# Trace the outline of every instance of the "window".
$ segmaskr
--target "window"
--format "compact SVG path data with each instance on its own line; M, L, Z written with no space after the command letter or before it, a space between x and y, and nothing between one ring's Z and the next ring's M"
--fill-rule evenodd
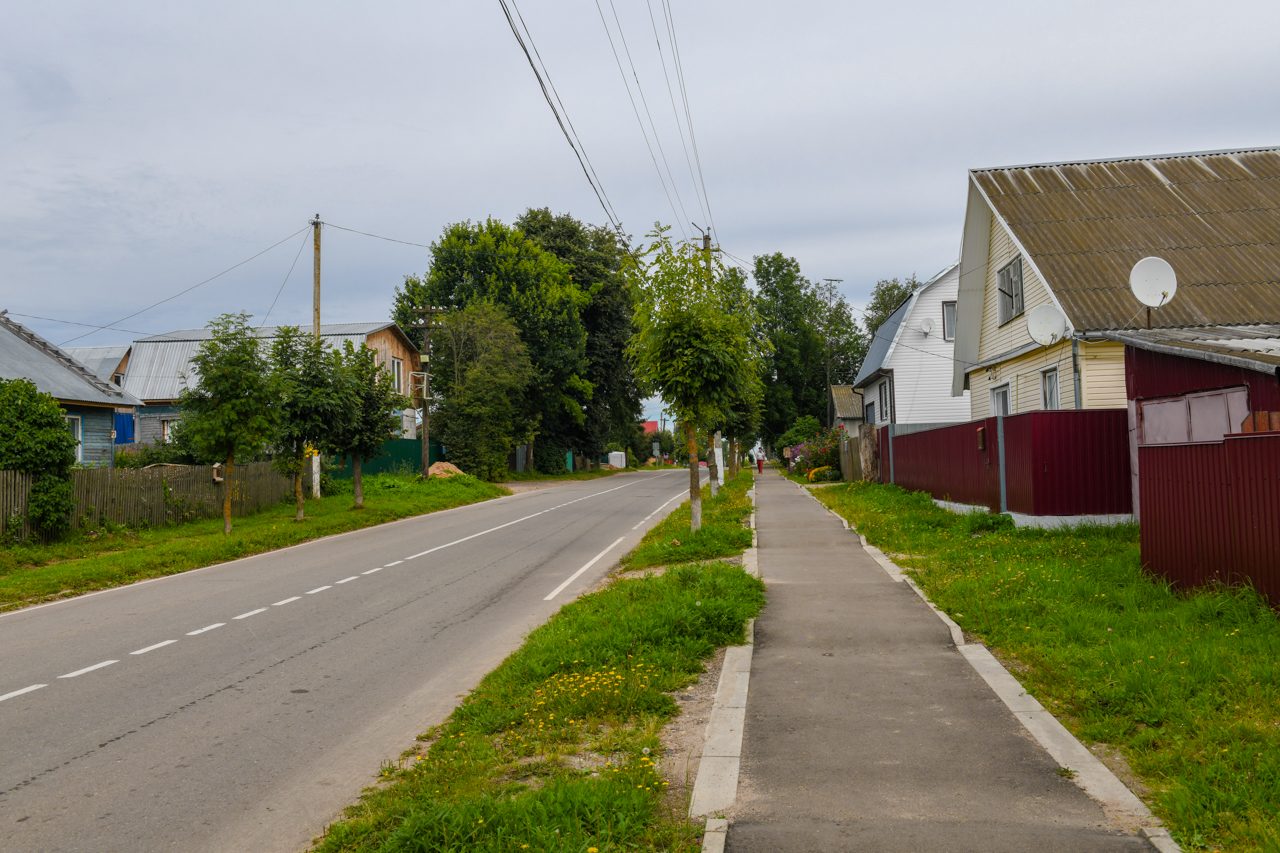
M889 386L887 381L881 383L878 388L879 410L881 418L884 419L888 418L889 406L888 398Z
M160 438L162 443L168 443L172 441L174 436L173 430L177 423L177 420L168 420L162 419L160 422Z
M991 412L992 416L1011 415L1011 406L1010 387L1007 383L991 390Z
M1046 410L1055 410L1060 408L1059 397L1059 375L1056 367L1041 372L1042 408Z
M64 421L66 429L76 442L76 462L83 462L82 446L82 422L80 416L74 415L64 415Z
M876 424L876 405L874 401L866 405L865 422L874 425Z
M1017 258L998 272L998 296L999 302L998 323L1003 325L1024 312L1022 266L1021 259Z
M402 376L403 378L403 360L396 358L392 358L392 375L394 386L396 393L403 393Z
M956 314L957 302L953 301L942 302L943 335L943 339L949 341L954 339L955 335Z

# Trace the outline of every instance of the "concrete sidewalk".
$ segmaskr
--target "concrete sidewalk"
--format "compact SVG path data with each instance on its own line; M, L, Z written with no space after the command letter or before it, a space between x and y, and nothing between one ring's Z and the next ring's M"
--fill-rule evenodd
M732 853L834 851L1047 851L1127 851L1151 853L1150 843L1109 824L1102 808L1066 777L953 645L949 630L906 584L893 581L831 514L787 480L766 471L756 482L759 566L768 587L768 604L757 620L737 801L731 809L726 849Z

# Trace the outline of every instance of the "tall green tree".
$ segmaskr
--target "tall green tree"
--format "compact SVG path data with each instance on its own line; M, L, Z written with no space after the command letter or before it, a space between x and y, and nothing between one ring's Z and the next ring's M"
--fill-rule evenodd
M231 532L231 485L235 459L258 452L273 437L279 414L275 379L255 331L247 325L248 315L241 313L222 314L206 326L212 334L200 346L190 362L197 374L197 382L182 393L183 427L192 443L204 456L224 460L223 516L225 535Z
M581 314L589 300L572 278L569 266L519 230L489 218L484 224L458 223L448 226L442 238L431 246L431 267L422 277L407 276L403 288L397 288L393 318L403 326L414 324L413 308L437 304L453 311L484 300L503 307L518 329L532 365L532 378L517 417L517 432L537 432L534 452L541 470L559 470L566 449L573 449L574 431L585 423L587 406L595 388L587 378L587 337Z
M353 481L353 505L357 510L364 507L362 464L383 455L385 443L398 436L401 428L398 412L410 405L410 400L397 392L391 372L378 362L376 351L364 345L356 346L349 340L344 342L343 351L330 353L327 359L333 379L329 393L332 403L341 411L321 439L323 449L339 458L348 458L352 461Z
M517 329L502 307L489 302L477 302L445 316L440 328L433 333L433 352L437 353L438 380L445 390L437 415L443 441L449 448L451 460L466 472L483 479L494 480L505 476L511 447L528 439L527 433L522 433L518 421L523 399L533 375L533 368Z
M888 317L909 297L923 286L923 282L919 281L914 273L910 277L900 280L896 278L879 280L873 288L871 296L864 311L864 322L868 337L872 337Z
M20 378L8 380L0 378L0 469L32 474L33 480L28 499L27 516L34 526L49 535L64 530L74 509L70 471L76 462L76 441L67 428L63 410L50 394L40 392L31 380Z

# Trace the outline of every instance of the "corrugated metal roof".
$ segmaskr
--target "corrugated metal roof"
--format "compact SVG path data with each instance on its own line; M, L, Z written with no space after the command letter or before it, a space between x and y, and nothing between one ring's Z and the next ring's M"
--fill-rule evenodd
M1280 375L1280 324L1260 324L1241 326L1217 326L1198 328L1104 331L1102 337L1142 349L1210 361Z
M330 324L322 324L320 328L321 336L326 338L360 336L361 340L368 335L397 325L389 320L381 322ZM139 341L201 341L209 339L212 333L208 328L180 330L144 338ZM280 326L270 326L253 330L257 337L267 339L277 337ZM301 327L303 332L309 332L312 327L309 325Z
M1178 277L1178 291L1172 303L1151 313L1153 327L1267 324L1280 320L1280 148L1272 148L973 170L972 177L1031 258L1076 328L1088 331L1145 327L1145 308L1132 297L1127 280L1134 262L1152 254L1171 263Z
M114 375L121 362L130 350L129 344L120 346L107 346L66 348L66 352L86 367L104 382L111 382Z
M858 388L874 373L884 367L890 353L900 325L905 317L914 299L909 297L893 312L875 332L853 387Z
M857 419L863 417L863 400L861 395L856 393L852 385L831 385L830 390L834 402L835 418L840 419Z
M11 379L23 378L31 380L41 392L49 393L59 401L123 407L141 405L140 401L109 382L102 381L86 367L67 353L0 312L0 377Z

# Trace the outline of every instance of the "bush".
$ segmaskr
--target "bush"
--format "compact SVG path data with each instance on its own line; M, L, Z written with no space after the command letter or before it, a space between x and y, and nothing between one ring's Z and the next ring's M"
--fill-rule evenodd
M34 383L26 379L0 380L0 470L16 471L34 475L28 501L27 515L35 527L48 535L65 530L74 507L70 477L76 454L76 441L67 430L62 409L50 394L40 392Z
M837 475L834 479L838 479L840 462L839 444L847 435L842 425L829 430L820 430L815 437L792 448L791 469L797 473L807 476L813 470L823 467L834 468Z

